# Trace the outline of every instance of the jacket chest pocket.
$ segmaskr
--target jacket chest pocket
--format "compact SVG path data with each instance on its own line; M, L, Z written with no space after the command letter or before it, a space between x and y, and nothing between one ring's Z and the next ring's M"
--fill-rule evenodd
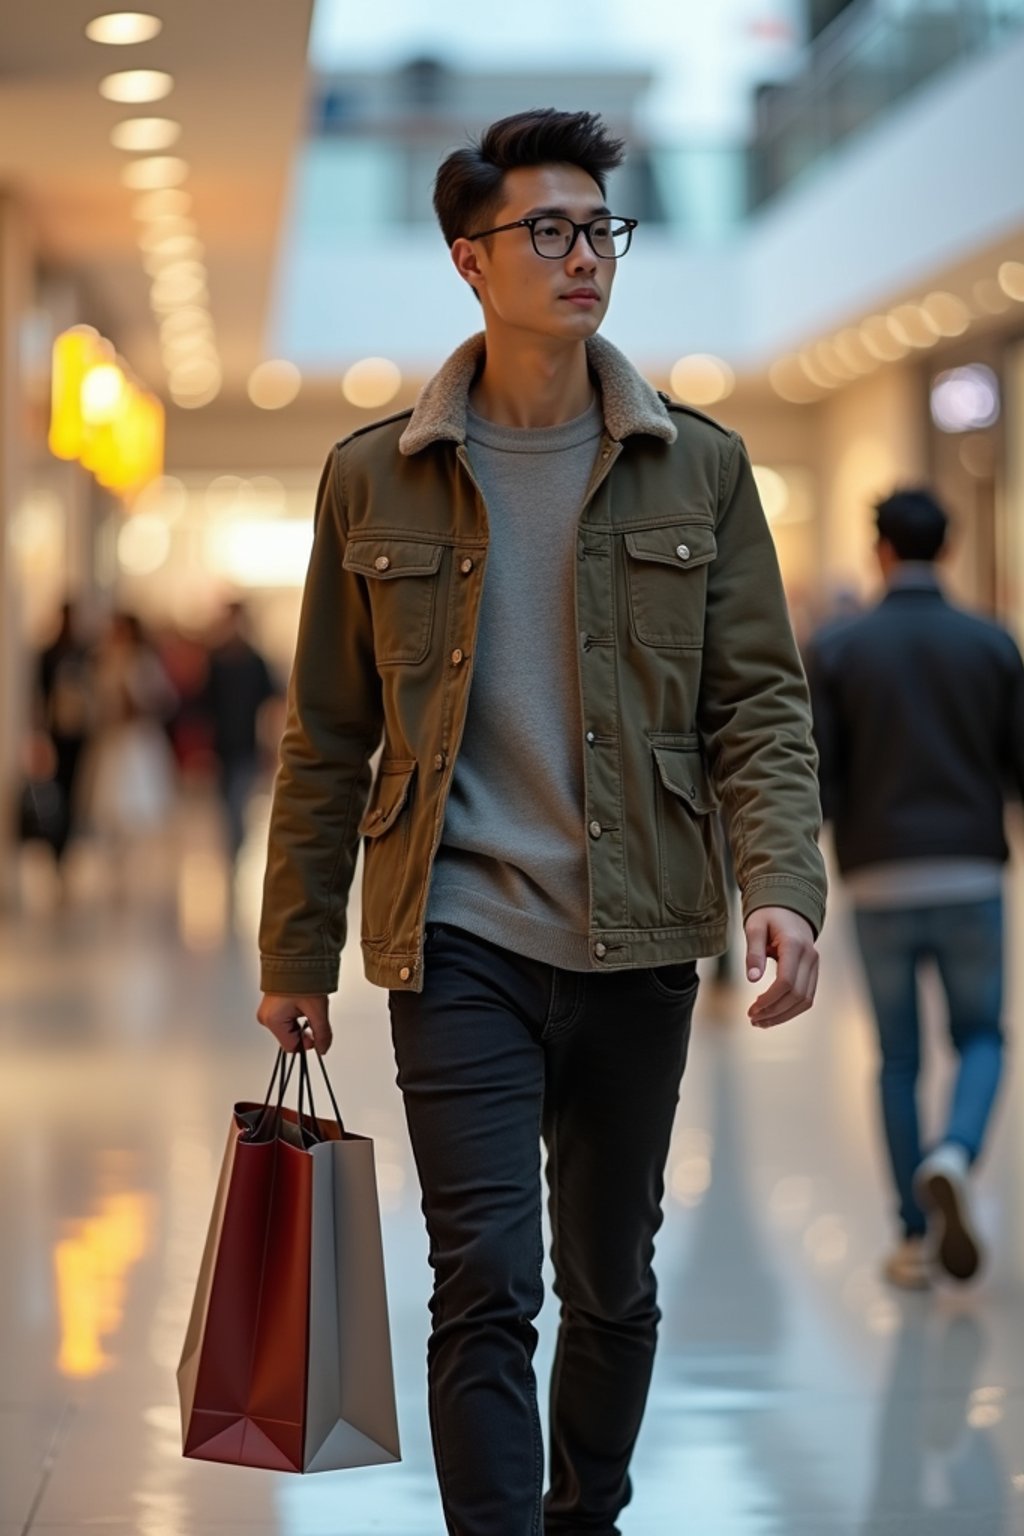
M625 533L627 587L631 632L640 644L661 649L689 649L702 647L703 639L708 567L718 551L713 528L709 524L682 524Z
M430 647L444 545L383 537L353 539L346 548L343 565L366 579L372 613L375 657L378 666L419 664L426 659Z

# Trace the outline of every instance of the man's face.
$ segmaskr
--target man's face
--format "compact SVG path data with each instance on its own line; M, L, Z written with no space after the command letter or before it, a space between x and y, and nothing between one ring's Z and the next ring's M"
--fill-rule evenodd
M597 332L607 310L617 262L597 257L581 231L566 258L551 259L538 255L533 246L528 227L506 230L485 240L456 241L451 252L459 270L480 295L489 327L494 324L554 340L585 340ZM585 171L573 165L553 164L513 170L505 176L503 204L486 226L490 228L541 213L563 215L580 224L607 211L599 187Z

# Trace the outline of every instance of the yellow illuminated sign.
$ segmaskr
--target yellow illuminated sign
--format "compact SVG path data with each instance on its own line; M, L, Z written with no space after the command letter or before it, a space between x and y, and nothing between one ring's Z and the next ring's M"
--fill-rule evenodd
M129 499L163 472L164 432L164 407L154 395L142 389L130 378L114 353L114 348L91 327L78 325L60 334L54 342L52 364L52 390L49 447L57 458L80 461L105 488Z

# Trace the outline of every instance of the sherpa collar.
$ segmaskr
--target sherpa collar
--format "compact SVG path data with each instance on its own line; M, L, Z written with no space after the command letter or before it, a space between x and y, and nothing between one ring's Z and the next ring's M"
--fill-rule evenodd
M610 436L616 441L636 433L652 435L668 443L675 442L677 430L661 397L614 345L598 335L586 342L588 362L601 387L605 425ZM481 331L462 344L421 391L410 420L398 443L402 454L410 457L438 440L449 440L460 444L465 441L468 394L484 352L485 338Z

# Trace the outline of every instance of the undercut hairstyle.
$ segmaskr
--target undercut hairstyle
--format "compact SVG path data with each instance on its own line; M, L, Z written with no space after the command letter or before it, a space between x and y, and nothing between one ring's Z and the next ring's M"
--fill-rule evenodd
M568 113L549 108L531 110L506 117L492 124L479 139L449 154L438 169L434 185L433 204L444 238L450 248L457 239L491 226L502 203L504 176L514 169L552 164L572 164L589 174L605 197L607 174L622 163L625 153L624 141L611 137L600 116L589 112Z
M933 494L926 487L898 491L875 505L878 536L889 543L900 560L934 562L945 544L950 520Z

